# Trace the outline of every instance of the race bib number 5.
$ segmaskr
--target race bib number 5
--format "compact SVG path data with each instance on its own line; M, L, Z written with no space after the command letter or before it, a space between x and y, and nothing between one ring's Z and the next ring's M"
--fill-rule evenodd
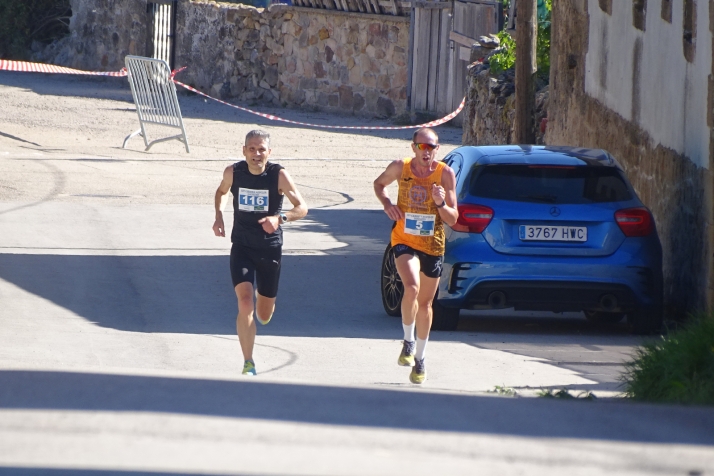
M269 194L268 190L256 190L244 188L239 188L238 202L239 210L250 212L267 212L269 205Z
M426 214L406 213L405 216L405 233L418 236L433 236L434 234L435 221L436 217L435 215Z

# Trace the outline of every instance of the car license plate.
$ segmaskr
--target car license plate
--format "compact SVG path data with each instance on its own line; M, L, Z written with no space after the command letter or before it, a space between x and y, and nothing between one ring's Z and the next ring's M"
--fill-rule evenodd
M587 227L561 226L549 226L521 225L519 228L519 238L523 241L548 241L571 242L583 242L587 241Z

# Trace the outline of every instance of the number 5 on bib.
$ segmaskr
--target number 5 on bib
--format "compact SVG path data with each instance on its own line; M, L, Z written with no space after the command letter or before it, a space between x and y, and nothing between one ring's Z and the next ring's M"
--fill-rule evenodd
M406 213L405 216L405 226L404 230L406 234L421 236L433 236L434 234L435 222L436 216L428 214Z

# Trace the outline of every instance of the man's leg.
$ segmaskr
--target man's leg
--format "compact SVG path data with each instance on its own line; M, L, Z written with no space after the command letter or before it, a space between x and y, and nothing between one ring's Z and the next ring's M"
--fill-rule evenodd
M235 290L238 302L238 314L236 322L236 328L242 351L245 361L253 361L253 351L256 333L256 327L254 319L253 285L249 282L242 282L235 286Z
M419 276L420 263L417 257L410 253L405 253L395 258L395 263L404 287L404 291L401 304L402 316L402 324L404 332L403 348L398 359L398 365L405 366L413 366L415 346L414 335L415 321L418 310L418 303L417 298L419 294L420 285Z
M270 321L274 312L275 307L276 297L266 297L260 294L260 292L256 292L256 307L255 311L256 317L261 323L266 324Z

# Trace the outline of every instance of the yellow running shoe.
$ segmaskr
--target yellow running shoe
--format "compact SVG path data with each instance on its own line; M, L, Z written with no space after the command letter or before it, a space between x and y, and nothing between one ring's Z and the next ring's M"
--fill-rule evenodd
M409 377L410 381L415 384L419 384L423 383L426 378L426 371L424 361L424 359L414 359L414 367L413 367Z
M253 376L257 375L256 369L255 368L255 364L251 361L245 361L242 373L244 375L253 375Z
M411 367L415 365L414 364L415 342L411 342L404 340L403 343L403 347L398 359L398 366L407 366Z

